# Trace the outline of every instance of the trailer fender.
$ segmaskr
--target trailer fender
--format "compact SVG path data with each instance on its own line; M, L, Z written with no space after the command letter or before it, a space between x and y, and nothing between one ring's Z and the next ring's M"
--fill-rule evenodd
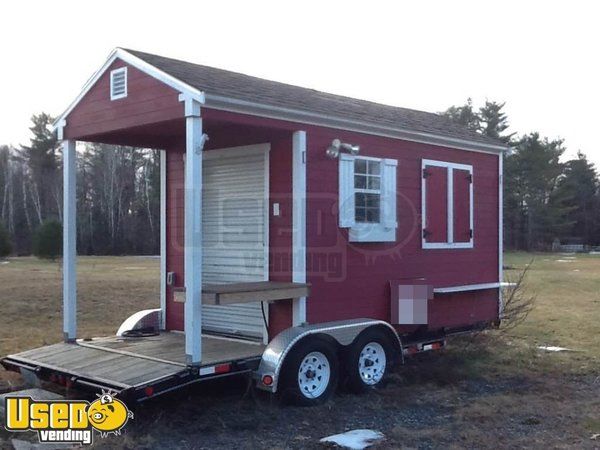
M399 336L391 325L384 321L366 318L354 319L291 327L281 332L269 343L264 351L258 368L254 375L258 388L274 393L277 391L279 375L286 357L296 344L301 340L312 335L325 335L336 341L340 346L349 346L362 331L374 326L383 327L393 335L398 345L399 354L402 355L402 346Z
M148 329L152 329L158 332L161 328L161 309L149 309L139 311L133 314L124 321L119 328L116 334L118 337L129 331Z

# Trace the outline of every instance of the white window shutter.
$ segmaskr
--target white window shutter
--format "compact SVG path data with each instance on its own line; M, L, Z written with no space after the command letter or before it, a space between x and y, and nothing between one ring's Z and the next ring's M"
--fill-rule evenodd
M397 229L397 215L396 211L397 193L396 184L397 174L396 176L398 161L394 159L383 159L382 186L382 201L381 205L382 209L382 224L386 230Z
M354 187L354 157L347 154L340 154L339 161L339 226L343 228L349 228L355 226L355 210Z

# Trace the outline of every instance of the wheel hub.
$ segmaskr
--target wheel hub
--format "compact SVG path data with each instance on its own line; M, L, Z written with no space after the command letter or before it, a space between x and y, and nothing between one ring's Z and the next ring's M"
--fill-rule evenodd
M380 382L384 375L387 361L384 348L377 342L371 342L364 346L359 356L358 369L361 380L367 385L374 385Z
M308 398L318 398L325 392L329 384L331 373L329 361L323 353L319 352L311 352L304 357L300 364L298 372L298 386L303 395Z

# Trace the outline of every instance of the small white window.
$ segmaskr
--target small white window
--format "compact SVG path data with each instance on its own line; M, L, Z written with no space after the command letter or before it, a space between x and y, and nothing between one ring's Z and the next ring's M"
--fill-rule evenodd
M339 226L345 228L349 228L349 240L355 242L392 242L396 240L396 176L397 160L354 156L347 154L341 154L339 165Z
M110 73L110 99L115 100L127 97L127 67L123 67L118 69L112 70Z

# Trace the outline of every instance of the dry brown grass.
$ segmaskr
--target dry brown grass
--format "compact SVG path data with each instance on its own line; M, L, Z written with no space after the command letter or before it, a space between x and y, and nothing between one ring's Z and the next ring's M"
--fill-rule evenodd
M0 263L0 356L60 341L62 337L62 272L60 263L20 257L8 259L6 263ZM159 305L159 259L143 257L80 257L78 264L78 330L81 337L113 334L124 319L134 312Z

